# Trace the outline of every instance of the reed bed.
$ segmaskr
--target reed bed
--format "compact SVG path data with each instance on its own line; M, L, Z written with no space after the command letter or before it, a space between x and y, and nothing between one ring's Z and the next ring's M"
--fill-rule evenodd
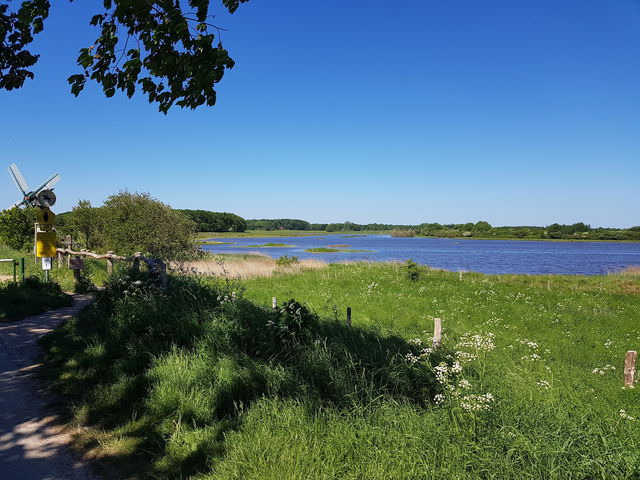
M209 276L215 276L236 279L243 279L265 277L269 277L278 273L295 274L310 270L317 270L326 268L328 264L319 260L311 259L306 259L287 265L278 265L275 259L258 253L240 258L217 256L212 258L178 263L174 263L170 266L176 270L185 273Z

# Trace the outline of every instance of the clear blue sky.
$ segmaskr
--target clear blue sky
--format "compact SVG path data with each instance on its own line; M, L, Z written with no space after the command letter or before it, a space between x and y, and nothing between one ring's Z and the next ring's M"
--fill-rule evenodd
M640 0L409 0L402 2L371 0L252 0L232 16L220 12L217 22L231 30L222 37L237 64L219 85L217 107L171 111L166 117L139 95L130 101L122 94L108 100L92 85L76 99L71 95L65 78L78 71L75 61L79 48L90 45L99 33L87 24L100 1L56 2L35 48L42 55L34 79L20 91L0 92L1 165L17 162L32 185L54 171L62 174L55 211L62 212L84 197L96 205L121 189L148 192L176 208L197 208L234 212L246 218L301 218L316 222L338 221L402 223L488 221L495 225L570 223L582 220L595 226L632 226L640 223ZM17 192L4 168L0 173L0 206L5 207L17 200Z

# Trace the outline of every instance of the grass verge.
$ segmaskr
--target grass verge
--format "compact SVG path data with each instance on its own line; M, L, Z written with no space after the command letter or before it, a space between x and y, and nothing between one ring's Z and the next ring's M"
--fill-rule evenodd
M46 283L34 277L27 277L24 282L0 282L0 321L13 321L22 319L29 316L65 306L70 306L73 302L72 297L64 293L58 284L50 282Z

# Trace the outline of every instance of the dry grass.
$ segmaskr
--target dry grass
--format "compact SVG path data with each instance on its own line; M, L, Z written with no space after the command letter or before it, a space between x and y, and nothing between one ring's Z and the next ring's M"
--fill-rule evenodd
M271 276L276 273L289 273L293 274L308 270L322 269L326 267L328 263L312 259L304 259L295 264L284 266L277 266L275 259L266 256L258 255L254 255L249 258L243 259L232 259L228 260L221 256L211 259L185 262L171 266L184 272L203 275L211 275L237 279L264 277Z

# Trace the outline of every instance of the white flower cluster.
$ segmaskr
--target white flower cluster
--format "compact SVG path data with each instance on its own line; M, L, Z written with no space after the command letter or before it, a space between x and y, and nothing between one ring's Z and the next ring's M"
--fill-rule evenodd
M494 399L493 395L490 393L485 393L487 394L477 395L473 394L469 395L465 395L460 402L460 407L467 411L472 412L482 411L489 410L492 406Z
M540 380L536 382L536 383L539 387L545 390L551 389L550 388L550 384L548 381L544 380Z
M535 342L525 339L519 339L518 341L522 344L527 346L532 349L537 349L539 345Z
M407 341L409 344L417 346L421 346L423 342L420 338L412 338Z
M619 414L622 419L630 421L634 421L635 419L636 418L629 415L628 415L624 409L620 409L622 410L619 410Z
M607 339L605 343L604 344L604 345L606 348L610 348L614 343L612 340L608 339Z
M217 300L221 303L232 303L236 301L237 299L237 295L235 291L234 291L230 293L232 294L217 295Z
M474 334L472 335L467 333L462 336L460 340L456 346L458 348L469 348L474 349L478 351L483 351L487 352L495 349L495 346L493 342L495 336L493 333L479 334Z
M541 357L539 354L535 353L532 353L534 354L522 356L521 359L525 361L530 361L532 362L537 361L541 359Z
M592 371L593 374L605 375L608 371L611 371L616 370L616 367L608 364L601 368L594 368Z

